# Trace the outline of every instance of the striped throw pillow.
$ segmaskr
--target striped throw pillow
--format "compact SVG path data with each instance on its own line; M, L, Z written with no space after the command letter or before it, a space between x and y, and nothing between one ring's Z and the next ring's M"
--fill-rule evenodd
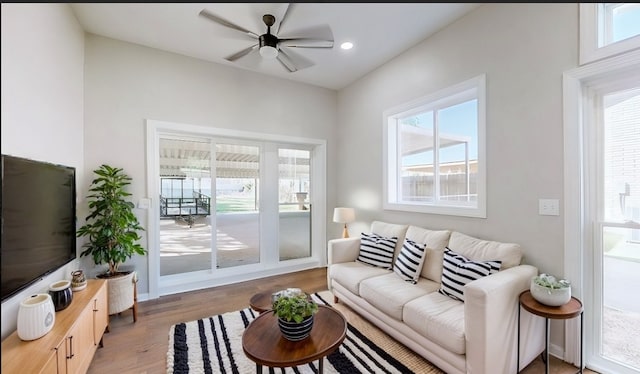
M393 268L394 272L403 280L416 284L419 277L426 255L426 244L420 244L405 238L402 249L395 261Z
M360 249L357 261L373 266L389 269L392 269L393 256L398 237L385 237L372 233L371 234L361 233Z
M470 282L492 274L498 272L501 267L501 261L472 261L446 247L444 254L443 271L441 281L441 287L439 293L464 302L464 296L463 289L466 284Z

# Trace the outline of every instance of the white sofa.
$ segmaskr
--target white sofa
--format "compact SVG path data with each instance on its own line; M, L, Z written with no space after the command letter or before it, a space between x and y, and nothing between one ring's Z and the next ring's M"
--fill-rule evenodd
M328 284L336 301L347 305L400 342L448 373L495 374L516 372L519 294L530 287L531 278L539 273L536 267L521 264L522 252L519 245L477 239L458 232L445 230L436 231L418 227L374 221L371 226L371 232L386 237L398 237L394 258L398 255L405 238L427 245L426 257L416 284L402 280L394 271L372 266L356 261L360 250L360 237L329 240L328 245ZM438 292L442 275L444 251L447 247L471 260L478 261L499 260L503 263L499 272L468 283L464 288L464 302L448 297ZM544 320L522 310L520 332L520 368L525 367L544 350Z

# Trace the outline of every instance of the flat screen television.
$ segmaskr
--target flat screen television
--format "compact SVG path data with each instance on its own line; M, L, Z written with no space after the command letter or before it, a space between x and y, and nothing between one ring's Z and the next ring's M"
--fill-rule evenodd
M0 200L1 223L0 273L1 281L1 296L2 302L76 258L76 197L75 168L6 155L1 155L2 194Z

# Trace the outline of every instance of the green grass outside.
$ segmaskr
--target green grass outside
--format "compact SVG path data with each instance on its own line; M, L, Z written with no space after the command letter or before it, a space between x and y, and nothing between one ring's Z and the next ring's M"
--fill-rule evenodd
M221 196L216 198L216 213L240 212L244 212L257 211L253 196L238 196L234 197L226 196Z
M219 213L244 212L256 212L257 210L253 195L249 196L219 196L216 200L216 212ZM280 212L291 211L299 211L297 204L280 205ZM305 204L308 208L310 204Z

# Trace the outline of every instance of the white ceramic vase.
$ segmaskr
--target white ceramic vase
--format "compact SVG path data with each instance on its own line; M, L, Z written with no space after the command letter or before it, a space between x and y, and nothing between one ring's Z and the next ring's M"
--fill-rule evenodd
M540 303L549 306L561 306L569 302L571 298L571 288L570 286L563 288L557 289L553 289L541 286L537 284L532 280L531 282L530 291L534 299Z
M35 294L23 300L20 304L17 323L17 333L20 339L28 341L37 339L47 334L52 328L55 322L55 310L50 294Z

